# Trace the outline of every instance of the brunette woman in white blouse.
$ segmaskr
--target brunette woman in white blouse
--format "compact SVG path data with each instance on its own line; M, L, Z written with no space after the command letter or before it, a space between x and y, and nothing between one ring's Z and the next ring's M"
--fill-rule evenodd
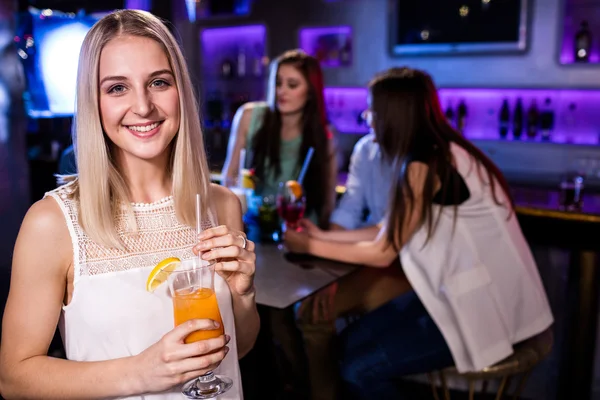
M370 116L377 140L385 157L395 165L395 179L391 192L387 218L377 227L355 231L325 232L304 220L305 231L286 233L286 244L290 250L346 262L366 265L376 268L386 268L398 257L413 290L396 298L350 325L341 335L341 375L348 391L347 398L401 398L393 382L400 376L425 372L455 364L460 372L480 370L510 355L514 345L547 329L554 322L536 264L518 223L507 183L497 167L475 146L448 125L444 117L434 83L428 74L411 68L395 68L377 76L369 85ZM363 241L355 242L358 233Z

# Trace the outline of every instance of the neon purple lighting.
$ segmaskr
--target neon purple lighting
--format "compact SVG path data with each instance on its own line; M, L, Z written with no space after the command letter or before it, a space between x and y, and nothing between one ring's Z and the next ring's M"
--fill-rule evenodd
M534 99L540 111L545 108L545 100L550 99L550 107L554 113L554 128L551 133L551 141L555 143L566 143L590 145L598 145L600 137L600 90L540 89L496 89L464 88L440 88L439 94L442 107L445 111L450 105L456 114L459 102L463 99L467 107L466 127L463 134L471 139L499 139L499 114L504 99L508 100L510 109L511 121L517 97L522 99L525 119L528 110ZM342 133L368 133L368 126L360 123L358 117L363 110L367 108L367 88L332 88L325 88L326 103L331 122ZM521 141L540 141L539 135L533 139L527 138L524 131ZM513 140L511 132L506 140Z
M589 24L591 30L600 23L595 13L590 13L589 7L578 7L568 4L571 2L564 2L567 3L563 20L563 37L560 55L560 64L567 64L575 63L575 36L579 28L581 22L586 20ZM600 62L600 49L596 40L593 40L589 60L590 63L596 63ZM595 32L592 32L592 39L596 38Z
M139 10L150 11L151 7L151 0L126 0L125 3L125 8L128 9L135 9Z
M330 122L334 125L339 132L344 133L369 133L369 127L364 123L360 117L361 113L367 108L367 89L363 88L353 88L327 87L324 91L326 106Z
M518 97L522 99L524 111L524 118L526 118L528 109L534 100L541 111L544 107L544 103L547 98L551 100L551 108L555 115L555 125L551 135L551 141L557 143L590 144L598 145L600 134L600 114L597 110L600 106L600 91L559 89L555 90L535 89L465 89L443 88L438 91L444 110L450 105L456 110L459 101L464 99L468 112L465 135L472 139L499 139L499 113L504 99L508 99L511 117ZM527 139L525 133L520 140L527 141L535 140L540 141L539 136L534 139Z
M331 27L313 27L300 29L299 36L299 44L300 48L318 59L323 67L330 67L347 66L352 63L352 30L350 26L333 26Z
M219 75L219 70L223 62L227 59L236 65L242 53L246 64L247 75L251 74L253 69L252 64L259 59L261 63L265 55L266 33L266 27L263 25L246 25L244 26L238 26L214 28L209 28L202 31L201 36L203 71L206 78L213 78Z

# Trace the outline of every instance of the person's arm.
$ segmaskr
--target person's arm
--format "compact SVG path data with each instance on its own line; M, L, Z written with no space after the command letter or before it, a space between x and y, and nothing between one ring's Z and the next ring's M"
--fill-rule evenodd
M322 214L322 220L324 226L328 226L331 215L335 207L336 199L337 195L336 188L338 181L338 174L337 159L334 144L334 140L330 139L328 142L329 165L327 187L326 200Z
M286 239L294 242L306 240L305 248L307 253L317 256L354 264L358 264L376 267L388 267L398 255L393 245L387 241L386 229L384 225L375 240L352 243L344 243L328 241L312 238L305 234L304 239L295 235L303 235L292 231L291 238ZM405 218L402 237L398 239L397 247L401 248L421 225L422 199L423 186L427 175L428 167L425 163L414 162L409 164L407 173L414 196L414 206L410 215Z
M229 187L235 185L238 176L240 156L241 149L246 148L246 139L252 116L253 109L255 105L252 103L247 103L238 109L233 119L231 127L227 153L226 159L222 171L222 178L221 185Z
M382 224L351 230L340 229L328 230L323 230L307 219L302 219L299 224L303 229L311 238L328 241L341 242L354 242L375 240L380 230Z
M246 293L240 294L235 290L231 290L238 351L238 358L241 358L251 350L257 338L260 327L260 322L255 299L255 290L252 283L250 290ZM213 193L216 193L219 223L235 231L243 232L242 211L240 202L237 196L227 189L213 185ZM252 257L255 259L253 252L252 243L248 240L246 249L252 251ZM253 280L254 269L252 275L249 279Z
M101 399L130 396L143 393L160 392L192 379L210 370L204 367L216 367L225 355L225 337L205 342L204 350L197 345L185 345L182 340L194 330L214 328L211 320L197 320L181 325L165 335L163 339L137 356L97 362L78 362L54 358L47 355L48 349L55 332L65 294L67 277L72 265L72 245L64 217L54 199L47 198L34 204L28 212L21 227L14 251L10 290L4 314L0 350L0 393L8 400L17 398L38 399ZM206 353L205 357L197 356Z
M332 214L330 221L331 225L336 228L340 227L344 229L356 229L361 223L364 210L366 206L366 193L365 195L366 186L364 181L365 173L365 168L369 168L367 147L363 144L355 146L353 150L350 161L349 172L346 183L346 190Z

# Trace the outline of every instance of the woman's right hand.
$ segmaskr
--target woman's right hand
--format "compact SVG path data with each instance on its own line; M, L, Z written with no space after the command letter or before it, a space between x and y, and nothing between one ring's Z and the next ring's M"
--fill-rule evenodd
M200 330L215 330L217 323L209 319L195 319L179 325L169 332L158 342L151 346L134 358L141 386L139 393L161 392L194 379L217 368L230 349L226 346L230 339L229 335L222 335L213 339L202 340L194 343L186 344L183 340L191 333Z
M325 231L324 231L311 221L307 219L301 219L299 222L299 226L311 237L317 239L324 239L325 233Z

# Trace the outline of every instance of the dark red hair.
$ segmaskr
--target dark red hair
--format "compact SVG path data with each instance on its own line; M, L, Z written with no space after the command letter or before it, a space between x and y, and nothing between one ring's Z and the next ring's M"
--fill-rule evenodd
M321 216L327 197L327 191L331 189L328 180L331 160L328 141L332 137L327 127L327 115L324 96L324 82L322 70L317 59L300 50L291 50L286 52L273 61L269 77L267 101L270 109L265 113L261 126L257 132L251 145L253 150L252 165L258 178L263 179L266 169L274 169L276 177L280 174L281 116L277 107L276 92L277 73L281 65L291 65L299 71L308 83L308 91L307 100L302 111L302 142L298 161L301 166L310 146L315 149L313 157L305 178L305 187L307 203L307 212L315 211Z

